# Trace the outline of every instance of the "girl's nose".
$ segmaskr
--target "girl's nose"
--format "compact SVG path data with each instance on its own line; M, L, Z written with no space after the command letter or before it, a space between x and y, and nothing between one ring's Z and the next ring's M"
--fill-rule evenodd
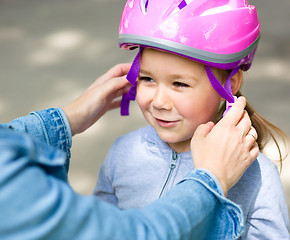
M152 102L153 109L154 108L160 110L168 110L168 111L172 109L172 105L173 106L168 93L167 92L163 87L158 87L155 92Z

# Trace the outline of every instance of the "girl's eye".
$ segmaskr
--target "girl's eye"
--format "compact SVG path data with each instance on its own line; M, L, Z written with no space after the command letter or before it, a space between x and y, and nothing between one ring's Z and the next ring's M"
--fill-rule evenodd
M177 87L189 87L189 85L181 82L174 82L173 85Z
M154 82L154 80L152 78L143 76L139 76L138 79L138 81L150 82Z

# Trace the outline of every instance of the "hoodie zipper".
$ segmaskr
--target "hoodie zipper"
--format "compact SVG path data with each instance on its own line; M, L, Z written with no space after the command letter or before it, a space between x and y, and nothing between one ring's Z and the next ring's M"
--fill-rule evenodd
M160 199L165 192L165 188L166 189L169 182L173 173L173 172L176 167L176 165L178 157L178 153L177 153L173 150L172 154L172 158L169 166L170 169L165 182L160 193L159 197Z

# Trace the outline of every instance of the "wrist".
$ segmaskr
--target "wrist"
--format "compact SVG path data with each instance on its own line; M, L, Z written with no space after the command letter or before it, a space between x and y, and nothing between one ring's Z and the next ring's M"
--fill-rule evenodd
M215 177L219 183L222 189L225 196L227 196L227 195L229 188L227 182L224 177L223 177L215 171L213 170L209 170Z
M226 181L224 181L218 177L217 176L218 181L220 184L223 190L225 197L227 196L228 192L229 189L227 183L226 185Z
M77 123L76 125L74 120L76 119L74 115L75 115L73 106L70 105L72 104L68 105L62 108L62 109L64 112L68 120L71 132L72 137L73 136L77 133L77 128L76 130Z

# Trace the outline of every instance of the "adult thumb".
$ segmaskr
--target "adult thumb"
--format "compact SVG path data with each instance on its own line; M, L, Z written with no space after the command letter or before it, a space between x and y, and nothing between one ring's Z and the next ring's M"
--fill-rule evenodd
M204 124L202 124L199 126L198 127L196 130L194 135L197 137L201 137L205 138L211 131L213 128L215 124L212 122L208 122Z

